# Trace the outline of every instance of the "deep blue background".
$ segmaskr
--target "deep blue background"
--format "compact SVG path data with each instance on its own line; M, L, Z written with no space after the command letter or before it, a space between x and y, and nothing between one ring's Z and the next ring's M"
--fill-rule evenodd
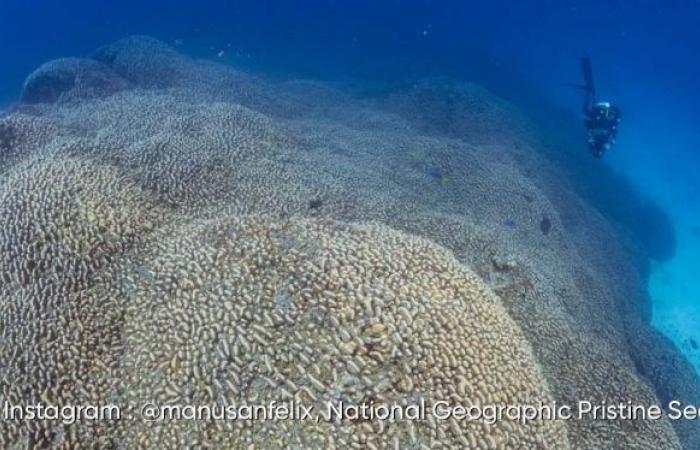
M24 76L44 61L61 56L87 55L99 46L130 34L149 34L180 46L185 52L203 57L218 58L243 66L283 76L294 75L333 79L393 80L431 74L446 74L478 81L533 112L543 105L538 90L552 103L578 114L581 97L569 85L579 81L578 57L584 53L592 56L600 95L620 103L625 117L618 145L604 163L628 177L639 189L662 205L672 219L679 235L677 258L655 268L651 281L656 323L683 347L688 338L700 333L700 288L696 279L700 271L700 204L698 200L700 169L700 2L689 0L598 0L576 1L556 0L424 1L329 1L162 1L146 3L133 0L117 2L74 1L4 0L0 1L0 105L15 99Z

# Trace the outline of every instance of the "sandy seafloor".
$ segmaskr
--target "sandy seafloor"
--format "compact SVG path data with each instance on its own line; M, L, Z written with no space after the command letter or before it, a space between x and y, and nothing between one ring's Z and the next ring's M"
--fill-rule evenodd
M647 289L649 245L630 225L647 219L648 209L630 209L626 217L606 215L590 198L618 188L619 179L605 179L596 194L582 190L571 173L567 139L538 128L522 111L477 85L440 78L420 80L400 86L345 87L305 80L273 81L212 62L192 60L153 38L131 37L97 50L91 57L49 61L27 78L20 102L0 117L0 333L0 392L7 402L63 404L234 404L293 399L314 405L330 400L411 405L422 400L475 404L574 403L581 401L664 405L671 400L700 404L697 374L678 349L649 323L652 308ZM461 421L390 422L368 421L261 423L182 421L164 424L131 420L106 423L0 422L0 448L72 448L78 443L109 448L408 448L699 449L698 426L693 421L639 420L500 421L492 425Z

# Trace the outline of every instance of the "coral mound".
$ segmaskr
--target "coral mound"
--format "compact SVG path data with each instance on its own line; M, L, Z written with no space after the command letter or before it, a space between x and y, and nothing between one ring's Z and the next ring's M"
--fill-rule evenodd
M27 103L52 103L60 100L63 101L76 100L106 96L127 88L128 83L112 71L110 67L90 59L66 58L48 62L33 72L27 79L22 90L21 99Z
M165 43L147 36L133 36L99 49L91 56L94 60L109 66L118 74L140 86L153 88L171 86L181 74L180 68L187 65L187 60Z
M229 405L298 399L322 412L327 401L364 402L406 405L421 401L477 401L481 404L519 404L535 398L546 402L552 400L525 338L494 295L442 247L377 225L348 226L332 222L299 220L275 223L263 218L234 218L210 222L182 222L176 214L160 215L133 184L107 167L58 155L40 162L32 160L15 168L2 187L3 285L0 300L3 370L2 397L15 404L39 400L49 404L172 404ZM271 420L253 429L238 422L219 422L203 430L192 422L59 424L9 421L1 425L3 448L28 445L70 448L87 440L105 446L125 445L130 448L166 448L206 446L237 449L252 444L266 448L350 446L417 448L421 445L486 446L568 449L564 424L559 422L505 423L485 427L478 423L437 421L423 424L338 421L276 423ZM171 219L151 239L143 240L161 219Z
M124 328L125 344L131 351L124 355L124 378L130 403L138 404L154 398L159 403L235 404L298 400L325 414L327 401L406 405L437 401L518 404L534 398L549 401L550 397L526 341L494 295L447 252L429 242L378 226L349 226L328 222L293 221L278 223L253 218L185 225L161 241L139 276L125 282L134 299L127 303ZM239 422L219 422L202 433L194 433L194 425L167 424L168 433L148 424L126 429L124 438L128 447L143 446L153 448L206 445L215 448L285 448L293 445L302 448L413 448L443 446L458 448L569 448L563 423L546 420L525 425L504 421L488 428L479 422L434 420L423 423L409 421L306 421L262 422L253 429Z
M477 85L439 79L425 81L364 96L311 81L272 83L219 64L191 60L158 40L136 36L101 48L92 59L49 63L28 78L25 102L0 120L0 393L11 403L105 404L136 407L151 400L168 404L253 404L293 398L318 406L329 400L411 403L443 399L462 404L560 402L660 404L672 395L685 402L697 399L697 378L675 348L665 343L649 325L644 259L652 253L620 224L599 212L542 149L544 138L522 112ZM247 424L228 421L184 421L149 423L134 418L120 421L0 422L0 448L248 448L326 448L444 448L507 449L696 448L698 425L668 421L588 420L480 423L476 422L297 421ZM657 238L658 252L667 253L674 243ZM78 79L83 70L102 75Z

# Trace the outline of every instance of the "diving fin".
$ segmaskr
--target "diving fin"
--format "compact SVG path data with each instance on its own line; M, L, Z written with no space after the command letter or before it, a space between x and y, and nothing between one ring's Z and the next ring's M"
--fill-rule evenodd
M591 62L589 57L581 57L581 65L584 81L584 85L578 86L582 89L589 95L592 97L595 97L595 88L593 75Z

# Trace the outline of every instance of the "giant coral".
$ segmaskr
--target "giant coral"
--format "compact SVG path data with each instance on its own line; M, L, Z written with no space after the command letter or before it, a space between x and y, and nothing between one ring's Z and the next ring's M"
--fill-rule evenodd
M423 399L517 404L535 399L546 402L551 399L526 340L490 290L455 261L448 251L429 242L377 226L347 226L330 222L291 221L276 223L263 218L235 218L210 222L184 220L175 213L159 214L143 191L108 167L57 155L44 161L27 160L4 183L0 203L3 213L3 268L2 315L3 397L15 405L39 400L49 404L98 404L116 400L123 407L154 401L163 403L229 404L297 398L320 408L325 400L368 401L404 404ZM86 442L144 448L208 445L218 448L239 448L250 444L278 449L293 444L311 448L358 445L378 447L445 444L455 446L520 446L524 448L566 448L568 443L562 422L503 423L490 427L468 422L399 423L386 425L347 422L267 424L254 428L222 422L201 430L193 422L168 422L169 433L162 433L162 424L43 423L3 422L3 446L42 446L71 447ZM163 229L144 241L157 222Z
M130 88L79 97L61 86L53 104L25 105L0 121L14 136L0 156L1 263L0 376L3 397L17 403L111 401L137 404L152 399L165 402L226 402L294 396L310 402L330 397L408 402L421 398L506 403L535 399L650 402L669 394L659 383L672 382L674 396L689 398L697 392L692 375L652 372L650 360L678 358L675 349L661 344L645 319L644 273L635 262L643 251L623 236L571 186L559 179L559 167L543 155L535 128L516 109L477 86L430 79L406 91L363 99L315 82L269 83L224 66L192 61L152 38L134 37L100 49L94 56L102 70L128 82ZM457 448L681 448L670 421L573 421L559 422L468 424L289 423L286 431L264 424L253 430L233 424L180 422L165 425L137 422L62 424L2 422L2 447L121 445L170 448L204 445L218 448L281 447L289 442L308 447L376 446L442 443ZM678 434L686 444L694 442L697 426L685 424ZM442 186L430 174L449 173L450 184ZM41 80L50 80L52 66L39 70ZM452 122L440 122L448 111L457 111ZM548 217L548 233L541 232L542 217Z
M533 399L551 399L525 340L492 293L474 276L462 268L447 251L425 241L378 226L353 227L329 222L290 221L276 223L253 218L186 224L162 239L139 275L126 276L125 288L134 293L126 305L124 332L126 348L134 349L123 357L127 399L134 404L152 399L161 402L209 404L298 400L323 411L327 401L366 402L407 405L421 400L516 404ZM308 448L409 448L439 444L465 448L469 446L539 448L568 448L563 423L540 421L524 425L503 422L489 428L475 422L359 422L347 421L316 423L312 421L263 422L253 428L241 423L217 423L201 433L194 433L191 425L168 424L166 437L150 424L127 429L123 438L133 446L154 447L207 444L215 448L281 448L289 446Z

